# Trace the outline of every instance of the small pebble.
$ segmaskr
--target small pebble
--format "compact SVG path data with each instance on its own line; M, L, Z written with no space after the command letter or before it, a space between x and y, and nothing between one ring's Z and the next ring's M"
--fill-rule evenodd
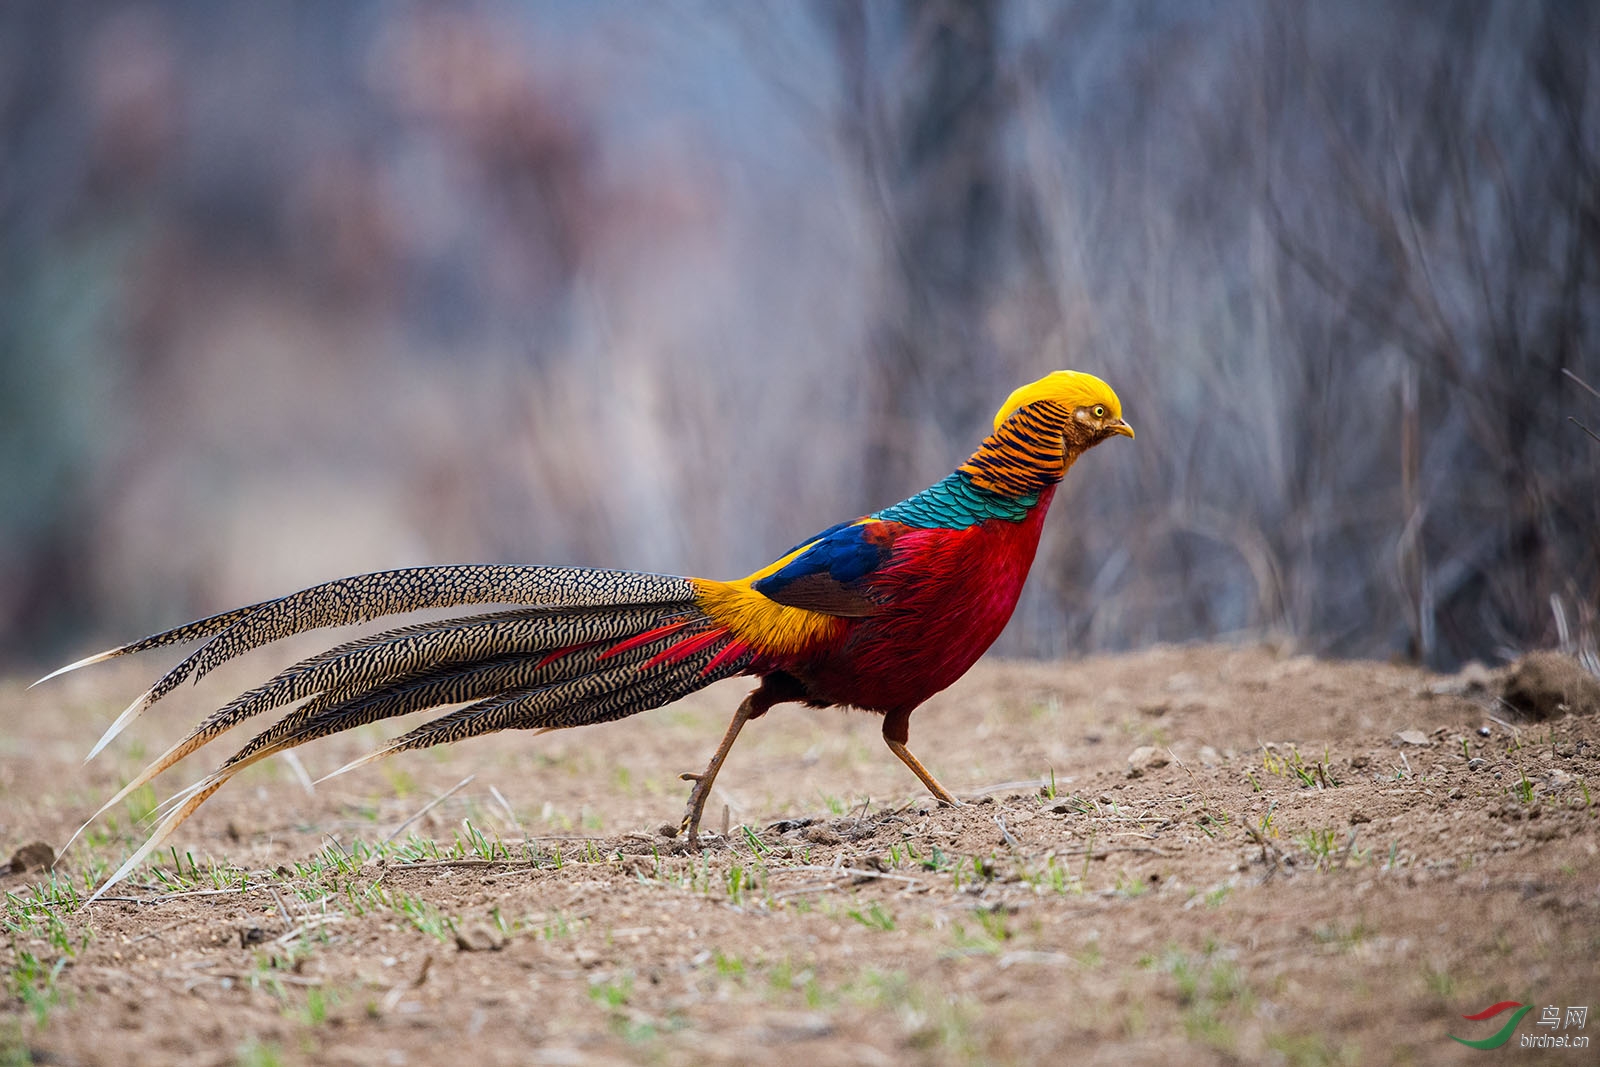
M504 947L505 939L495 930L485 924L477 924L466 930L455 932L455 940L458 950L465 952L496 951Z

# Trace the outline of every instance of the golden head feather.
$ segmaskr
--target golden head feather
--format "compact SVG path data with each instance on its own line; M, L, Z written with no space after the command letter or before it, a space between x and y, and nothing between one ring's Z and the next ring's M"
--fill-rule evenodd
M1133 437L1133 430L1122 419L1122 408L1118 396L1106 382L1095 376L1084 372L1060 370L1014 390L997 412L994 421L995 430L1021 408L1042 401L1058 404L1073 412L1082 411L1090 419L1100 421L1111 432Z

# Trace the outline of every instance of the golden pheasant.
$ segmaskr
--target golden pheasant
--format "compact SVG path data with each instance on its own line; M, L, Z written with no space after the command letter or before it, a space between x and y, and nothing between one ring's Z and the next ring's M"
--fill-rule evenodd
M309 629L358 623L420 609L477 605L521 605L510 609L420 623L361 637L294 664L217 710L125 786L97 815L192 752L251 716L303 700L209 775L182 793L152 835L99 890L121 880L228 778L267 756L362 724L435 707L464 705L412 730L341 771L383 756L512 728L545 731L614 720L659 707L727 676L754 675L760 683L742 702L704 772L682 776L694 782L681 826L696 847L701 815L716 775L744 724L781 702L853 707L884 714L884 742L941 802L958 803L907 749L910 713L962 675L1000 634L1019 598L1056 485L1081 453L1112 436L1135 436L1111 387L1091 374L1060 370L1013 392L995 415L993 431L961 466L934 486L876 513L830 527L744 579L729 581L580 568L483 565L420 567L348 577L210 617L77 661L46 677L126 654L184 642L205 642L126 708L92 749L91 759L137 715L182 684L251 649Z

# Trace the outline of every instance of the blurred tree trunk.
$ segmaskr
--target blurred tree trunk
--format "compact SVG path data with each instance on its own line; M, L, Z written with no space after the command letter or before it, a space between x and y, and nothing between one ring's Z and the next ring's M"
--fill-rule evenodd
M1593 23L1592 12L1553 8L1537 12L1496 8L1497 21L1441 21L1427 27L1432 43L1397 56L1389 80L1412 105L1404 112L1367 110L1331 64L1305 61L1307 101L1276 103L1288 117L1309 109L1316 122L1295 127L1320 139L1333 167L1269 192L1269 216L1287 257L1377 340L1364 353L1309 346L1300 353L1307 366L1329 365L1329 381L1308 380L1305 408L1316 410L1319 397L1356 392L1377 369L1370 357L1387 345L1403 354L1399 475L1401 512L1387 520L1395 534L1396 577L1410 632L1385 642L1432 666L1447 667L1492 650L1507 654L1556 639L1564 602L1575 602L1581 617L1600 595L1600 471L1583 440L1557 417L1571 388L1562 370L1583 371L1600 256L1594 221L1600 196L1600 163L1592 146L1594 59L1580 26ZM1342 222L1315 232L1279 206L1279 199L1334 213ZM1499 121L1495 107L1508 96L1526 102L1518 129ZM1520 53L1495 35L1510 25L1525 37ZM1294 51L1309 57L1314 45L1302 36Z
M950 458L919 433L930 427L948 441L970 436L999 397L985 322L1000 269L1004 170L1000 157L1005 109L999 71L1000 0L906 2L880 27L863 0L843 0L832 9L832 30L844 86L841 136L869 194L888 250L882 290L868 331L871 391L867 408L874 427L865 458L863 487L871 507L891 503L926 474L924 464L944 465Z

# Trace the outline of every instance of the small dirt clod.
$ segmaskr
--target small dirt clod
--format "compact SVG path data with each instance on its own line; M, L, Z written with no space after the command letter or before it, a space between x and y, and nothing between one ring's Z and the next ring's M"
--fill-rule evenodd
M10 873L21 874L33 870L47 870L54 864L55 854L52 847L48 843L35 841L21 847L14 853L10 863Z
M1600 681L1590 674L1575 660L1558 652L1544 651L1529 654L1515 664L1507 675L1502 695L1504 701L1528 719L1541 721L1570 713L1592 716L1600 713Z
M1153 746L1139 746L1129 755L1126 776L1130 778L1138 778L1148 771L1168 766L1169 759L1167 754Z
M497 951L504 947L505 939L499 932L484 924L476 924L468 929L456 931L454 939L458 950L465 952Z

